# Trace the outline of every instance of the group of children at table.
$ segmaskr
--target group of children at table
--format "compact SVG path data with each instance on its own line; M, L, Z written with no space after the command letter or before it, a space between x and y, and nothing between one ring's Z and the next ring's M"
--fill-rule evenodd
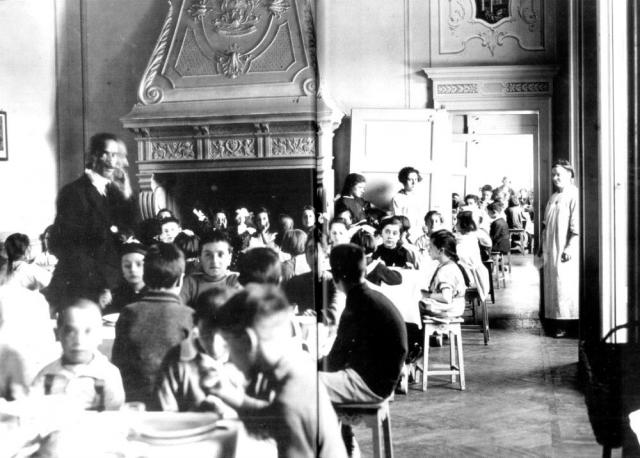
M151 247L143 255L138 244L124 247L122 255L123 276L131 288L139 290L139 298L121 310L117 322L111 362L98 350L102 334L102 310L94 302L82 299L67 304L57 315L57 333L62 349L62 356L41 370L34 380L28 395L64 393L87 409L104 410L118 409L126 402L144 402L148 410L177 411L213 411L226 418L241 418L247 429L275 439L280 456L313 456L320 446L323 456L344 456L344 448L335 414L317 381L314 358L303 352L301 343L292 331L292 307L280 287L280 262L276 253L268 248L255 248L248 251L239 266L239 274L228 271L231 249L224 233L213 231L204 236L201 251L203 272L188 279L193 287L183 290L185 261L182 252L172 244L160 243ZM308 397L309 390L319 394L324 403L320 408L320 425L316 395ZM142 275L132 273L141 255L143 259ZM141 279L145 288L138 288Z

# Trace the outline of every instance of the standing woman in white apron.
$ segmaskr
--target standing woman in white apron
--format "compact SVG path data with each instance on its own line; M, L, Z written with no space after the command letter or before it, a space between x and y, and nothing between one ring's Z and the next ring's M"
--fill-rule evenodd
M552 179L555 190L548 201L544 215L542 234L541 253L543 257L543 281L545 318L548 323L551 334L557 338L564 337L569 329L573 330L579 317L579 237L578 188L573 184L574 170L567 160L558 160L552 166Z

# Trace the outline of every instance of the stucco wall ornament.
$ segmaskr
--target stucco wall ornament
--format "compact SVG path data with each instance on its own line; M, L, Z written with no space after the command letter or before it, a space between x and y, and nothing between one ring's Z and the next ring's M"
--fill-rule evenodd
M173 3L169 1L169 9L159 37L148 64L143 75L138 91L138 100L144 105L157 103L161 101L163 97L163 92L161 88L153 85L154 80L160 68L165 56L167 45L169 41L173 20Z
M468 44L474 41L479 41L481 46L489 51L490 55L494 56L497 49L509 43L511 49L516 46L521 51L545 51L545 40L542 20L544 0L439 0L439 54L443 55L452 54L461 54L467 51Z
M315 154L315 140L311 137L274 137L272 140L272 147L271 154L274 156L311 156Z
M161 142L152 142L151 147L151 160L184 160L195 159L194 144L190 141L163 141Z
M249 138L232 138L230 139L211 139L210 147L210 151L208 154L208 159L227 159L242 158L255 157L255 139Z

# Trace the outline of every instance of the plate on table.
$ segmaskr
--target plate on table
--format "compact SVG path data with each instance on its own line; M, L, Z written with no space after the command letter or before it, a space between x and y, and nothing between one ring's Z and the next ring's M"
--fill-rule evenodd
M102 318L103 322L104 325L111 326L115 326L116 323L119 317L119 313L111 313L113 314L108 314L103 316Z
M217 429L227 429L229 424L219 421L220 416L214 413L181 413L159 412L157 413L143 413L140 418L136 423L135 430L139 437L144 440L148 439L155 441L184 441L196 440L202 436L206 435Z

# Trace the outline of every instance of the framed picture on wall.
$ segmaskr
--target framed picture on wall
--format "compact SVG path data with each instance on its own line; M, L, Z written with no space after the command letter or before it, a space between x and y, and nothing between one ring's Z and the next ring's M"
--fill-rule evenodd
M7 115L5 111L0 111L0 161L4 160L8 160L8 152L7 131Z

